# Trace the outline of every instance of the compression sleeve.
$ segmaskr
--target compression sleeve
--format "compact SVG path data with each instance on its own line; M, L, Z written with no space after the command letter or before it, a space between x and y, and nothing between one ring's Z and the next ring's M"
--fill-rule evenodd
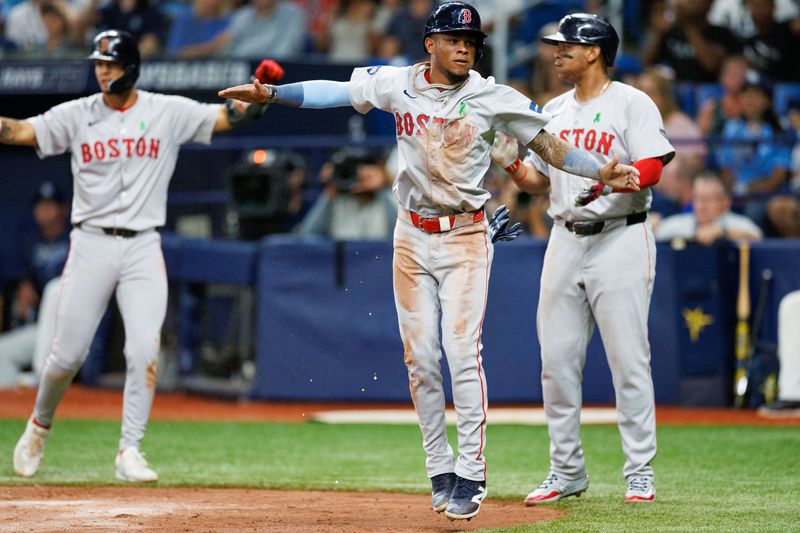
M640 173L639 178L639 183L640 189L653 186L659 182L662 173L663 165L662 159L659 157L654 158L648 158L642 159L634 163L632 166L638 169ZM619 189L615 188L613 192L634 192L630 189Z
M573 149L566 153L564 160L562 170L568 173L600 181L599 172L602 166L585 151L578 149Z
M638 161L631 165L639 170L640 174L639 179L641 188L652 186L658 183L660 179L663 167L663 163L661 158L646 158Z
M351 102L348 93L348 82L340 82L324 80L314 80L277 86L273 86L275 93L274 102L292 107L313 108L317 109L350 106Z

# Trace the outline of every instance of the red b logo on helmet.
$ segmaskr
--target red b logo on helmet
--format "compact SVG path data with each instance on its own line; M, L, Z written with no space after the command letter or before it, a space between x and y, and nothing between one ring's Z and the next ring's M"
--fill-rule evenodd
M466 8L461 10L461 12L459 16L459 23L468 24L472 22L472 15L471 10L470 10Z

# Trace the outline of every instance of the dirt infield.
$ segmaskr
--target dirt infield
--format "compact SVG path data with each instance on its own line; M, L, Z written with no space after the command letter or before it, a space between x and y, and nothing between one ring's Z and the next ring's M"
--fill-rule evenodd
M469 522L452 522L430 510L430 496L386 493L371 493L141 487L84 487L0 486L0 533L23 531L171 531L180 532L270 531L291 532L444 532L514 526L559 518L564 512L547 508L526 508L518 502L487 500L479 516ZM387 409L387 404L335 403L230 402L182 394L161 394L156 397L151 418L159 420L217 420L303 422L314 412L348 409ZM57 418L120 419L122 392L72 386L58 409ZM687 409L664 407L657 409L658 424L688 424L799 425L800 419L771 420L758 417L755 412L726 409ZM35 400L35 391L30 389L0 390L0 418L27 418ZM396 408L409 409L408 404Z
M386 532L445 532L504 527L553 519L563 516L563 512L554 509L525 507L519 503L487 500L478 517L470 521L452 522L430 510L428 496L382 493L308 492L225 489L127 488L1 487L0 492L0 532L124 531L215 532L237 531L280 532L316 532L327 533L377 531Z
M235 402L211 399L188 394L158 394L155 400L151 417L155 420L205 420L303 422L314 412L350 409L386 409L393 406L385 404L341 403L309 403L269 401ZM800 425L800 419L768 419L758 416L753 410L665 407L658 407L656 417L659 425ZM121 419L122 395L119 390L93 389L72 385L58 409L56 418L109 419ZM36 393L34 389L0 390L0 418L26 418L32 410ZM395 405L399 409L410 409L410 403Z

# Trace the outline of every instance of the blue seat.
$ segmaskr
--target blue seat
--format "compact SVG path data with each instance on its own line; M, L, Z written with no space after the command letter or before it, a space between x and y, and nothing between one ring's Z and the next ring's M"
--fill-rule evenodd
M674 87L675 97L681 109L687 114L692 117L696 116L697 109L697 105L695 93L696 86L692 83L684 82L682 83L676 83Z
M700 83L695 86L695 107L698 112L701 109L703 104L710 99L720 99L724 92L723 88L720 84L714 83Z
M778 117L784 117L788 111L789 103L793 100L800 100L800 83L779 83L774 86L773 97L773 108Z

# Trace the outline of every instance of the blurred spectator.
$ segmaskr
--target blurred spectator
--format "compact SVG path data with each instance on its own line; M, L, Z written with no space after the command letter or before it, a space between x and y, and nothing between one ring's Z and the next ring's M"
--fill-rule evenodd
M628 54L621 54L616 57L612 75L613 79L629 85L635 86L639 76L642 72L642 65L640 59L636 56Z
M710 8L711 0L657 0L651 4L650 29L643 53L643 60L646 65L665 64L675 71L677 81L708 82L716 80L724 58L728 55L741 52L741 44L734 34L727 28L709 25L707 21L707 15Z
M748 71L741 96L743 109L741 118L728 119L724 125L716 158L721 170L721 174L727 186L733 190L734 196L745 199L744 212L753 220L762 221L766 202L763 198L751 196L782 191L786 182L790 165L790 150L784 139L780 137L781 127L773 111L772 100L772 87L768 79L756 71Z
M742 56L737 55L726 58L723 64L719 80L723 93L720 99L711 98L702 103L697 115L697 123L703 135L720 135L725 122L730 119L739 118L742 112L741 91L744 85L748 67L747 60Z
M531 83L531 97L538 105L543 106L553 98L569 90L571 86L560 80L555 67L554 56L557 46L542 42L540 37L554 33L557 28L557 23L550 23L543 26L538 33L536 41L536 55L533 60Z
M185 47L183 54L188 57L197 57L218 54L241 58L260 58L267 57L278 59L300 56L304 51L306 35L306 19L302 9L293 3L281 0L250 0L249 4L240 8L233 13L230 27L212 40Z
M743 53L752 67L766 74L774 80L791 81L800 80L800 55L798 49L800 38L792 32L789 22L779 22L774 18L775 6L775 0L744 0L751 16L755 30L754 34L745 40Z
M800 99L791 99L788 103L787 107L786 128L788 131L789 137L793 145L791 156L791 172L790 189L795 192L800 192Z
M796 197L785 195L772 196L768 201L766 208L765 233L768 237L783 238L800 239L800 203Z
M334 154L329 162L323 165L320 177L324 184L324 190L299 226L297 231L302 235L318 235L337 240L377 240L390 238L396 221L398 206L389 186L389 182L383 160L374 154L357 152L349 149L345 149Z
M73 48L73 31L72 22L67 13L63 4L51 2L42 3L40 10L47 37L46 42L41 45L36 45L25 54L31 56L56 58L72 55L85 55L84 51Z
M0 16L0 59L12 54L17 51L17 45L6 37L4 20Z
M396 39L400 55L404 56L409 63L413 63L427 56L423 47L423 35L426 22L434 4L433 0L408 0L408 4L399 9L387 28L387 36Z
M681 160L691 174L696 175L704 167L707 149L701 133L696 123L685 113L681 111L673 95L673 87L672 80L664 74L664 69L650 68L640 75L636 86L650 97L657 106L662 117L667 138L671 141L676 148L675 161L664 168L659 184L664 181L669 181L678 168L677 162Z
M30 50L37 46L43 46L47 40L47 32L42 19L41 10L41 6L45 0L26 0L14 6L10 11L6 23L6 35L9 40L14 43L19 50L24 51Z
M677 239L696 242L705 245L711 245L720 239L737 240L743 239L752 241L762 239L762 233L756 224L748 218L731 212L731 197L721 179L714 174L705 174L697 177L694 182L692 197L692 212L674 215L663 219L655 230L656 240L668 241Z
M334 13L338 5L340 0L293 0L291 1L303 10L307 21L307 34L315 40L327 29L333 18Z
M69 251L69 225L67 221L68 209L60 192L51 182L45 182L40 187L33 201L33 214L38 228L32 232L21 232L19 248L25 265L25 276L17 286L11 308L11 330L0 335L0 389L17 385L23 370L32 365L36 375L41 370L50 347L54 331L56 303L60 276Z
M755 32L753 21L745 5L748 0L715 0L707 17L710 24L725 27L729 29L740 38L744 39L752 36ZM800 17L800 10L796 0L775 0L775 19L780 22L785 22Z
M377 7L373 21L373 27L376 34L381 35L385 34L391 21L395 16L397 12L400 8L401 0L380 0Z
M192 10L180 14L171 24L167 40L166 52L171 55L186 57L191 57L191 45L212 41L230 27L231 19L227 0L193 0Z
M336 62L364 63L372 55L373 45L377 40L373 24L373 19L375 12L375 4L373 0L341 0L340 6L328 28L320 34L317 44L318 49L327 53L329 59Z
M88 0L81 22L86 27L94 27L99 31L104 31L110 29L124 30L132 34L138 40L141 56L151 56L159 52L163 45L166 26L166 20L158 8L157 2L152 6L149 0L114 0L104 3L99 0Z
M690 160L677 156L681 149L678 149L674 160L664 170L671 167L669 173L663 172L658 184L651 188L653 193L650 210L652 217L652 223L654 231L660 218L691 211L691 202L694 178L698 175L696 166Z

